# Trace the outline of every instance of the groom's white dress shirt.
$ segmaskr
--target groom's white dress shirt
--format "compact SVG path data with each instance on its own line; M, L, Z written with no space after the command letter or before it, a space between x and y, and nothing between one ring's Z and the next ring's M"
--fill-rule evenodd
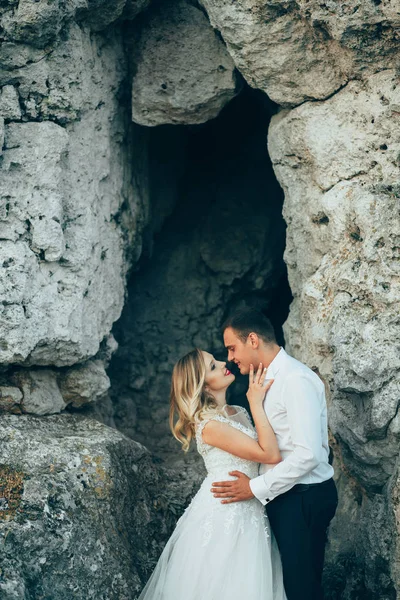
M275 379L264 400L264 409L277 437L279 449L283 460L272 468L268 465L260 465L260 476L251 480L250 485L252 493L265 505L279 495L291 489L296 484L311 484L320 483L333 477L333 467L328 463L329 453L327 422L327 411L324 385L320 378L309 368L286 353L282 348L267 369L266 379Z

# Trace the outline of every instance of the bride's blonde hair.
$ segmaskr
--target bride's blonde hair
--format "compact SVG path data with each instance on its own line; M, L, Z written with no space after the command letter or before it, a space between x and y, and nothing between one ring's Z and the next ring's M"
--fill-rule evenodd
M195 426L209 414L219 412L215 399L206 388L205 380L206 376L206 364L201 350L195 348L180 359L176 364L173 370L170 397L170 414L169 421L172 434L182 445L183 450L187 453L191 441L195 434Z

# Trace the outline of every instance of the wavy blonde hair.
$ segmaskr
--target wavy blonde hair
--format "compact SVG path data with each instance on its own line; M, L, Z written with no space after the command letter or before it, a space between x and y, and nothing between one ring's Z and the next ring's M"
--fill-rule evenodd
M195 434L195 426L208 415L220 412L214 397L207 391L205 382L206 374L206 364L201 350L195 348L180 359L173 368L170 398L170 412L169 421L172 434L182 444L182 448L186 453Z

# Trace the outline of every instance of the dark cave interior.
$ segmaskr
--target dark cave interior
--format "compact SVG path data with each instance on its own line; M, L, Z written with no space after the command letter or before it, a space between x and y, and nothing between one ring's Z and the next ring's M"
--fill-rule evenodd
M199 126L162 126L148 129L148 174L151 217L144 232L141 258L129 276L127 303L113 332L120 346L109 367L115 424L124 433L149 447L155 454L176 453L180 450L168 429L168 401L171 371L177 359L195 346L208 350L221 360L226 356L219 327L231 309L247 305L256 306L270 318L275 327L279 343L284 344L282 328L292 299L283 258L285 243L285 225L282 215L283 193L274 175L268 154L267 139L269 121L277 107L261 92L246 88L223 109L217 118ZM247 378L239 376L228 398L231 403L246 405Z

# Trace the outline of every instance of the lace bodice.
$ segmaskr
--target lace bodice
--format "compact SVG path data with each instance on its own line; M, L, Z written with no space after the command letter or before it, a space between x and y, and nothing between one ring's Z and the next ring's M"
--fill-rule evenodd
M231 406L236 410L236 414L230 416L225 410L224 414L218 414L202 421L196 428L196 441L198 451L203 458L208 474L215 476L221 474L226 474L234 470L239 470L252 478L258 476L258 463L249 460L243 459L218 448L211 446L204 442L202 435L204 427L210 420L214 420L229 424L231 426L241 431L252 438L257 440L257 434L250 420L249 414L243 407L237 406Z

